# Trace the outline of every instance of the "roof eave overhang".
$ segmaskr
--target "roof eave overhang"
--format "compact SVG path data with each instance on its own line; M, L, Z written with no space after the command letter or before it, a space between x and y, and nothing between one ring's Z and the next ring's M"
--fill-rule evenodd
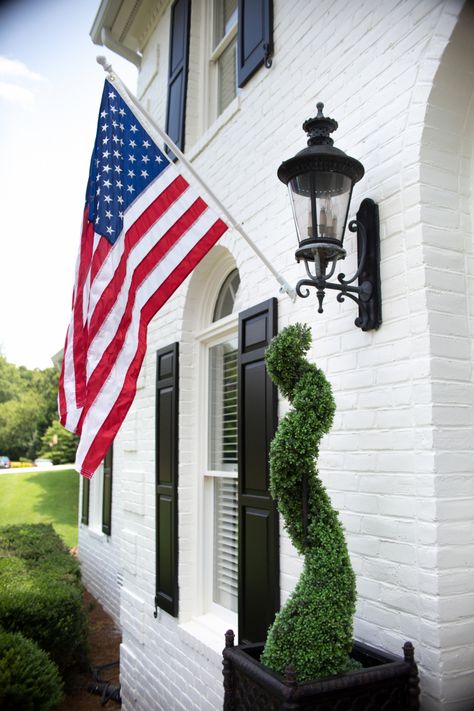
M142 2L141 0L102 0L90 31L90 36L94 44L106 47L140 68L141 64L141 54L138 50L137 41L129 35L128 30Z
M151 35L159 18L169 4L171 0L102 0L93 23L90 33L92 40L95 44L107 47L140 67L143 48Z

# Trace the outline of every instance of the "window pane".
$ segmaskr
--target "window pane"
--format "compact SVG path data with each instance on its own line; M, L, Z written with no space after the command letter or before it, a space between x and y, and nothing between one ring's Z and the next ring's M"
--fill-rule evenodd
M210 348L209 356L209 469L216 471L237 471L237 347L236 338Z
M218 113L220 114L230 103L236 97L237 85L236 60L236 50L237 46L235 38L231 43L222 53L217 62L218 66Z
M215 28L214 31L214 47L216 47L223 38L232 28L237 21L237 0L215 0L214 5Z
M214 310L213 321L214 322L232 313L234 306L236 296L240 283L240 276L238 270L234 269L225 280L219 292Z
M214 602L233 611L237 611L238 591L238 564L237 541L237 479L225 477L219 477L214 480L214 591L213 598Z

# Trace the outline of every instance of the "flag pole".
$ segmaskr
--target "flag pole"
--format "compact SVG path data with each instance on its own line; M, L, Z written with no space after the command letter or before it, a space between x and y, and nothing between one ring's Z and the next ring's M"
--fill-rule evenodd
M241 235L276 279L280 285L280 291L288 294L293 302L296 300L296 292L281 274L280 275L253 241L247 234L240 224L235 220L219 199L195 170L190 162L172 140L158 125L146 110L145 108L141 106L113 70L112 66L104 56L98 56L97 61L109 76L110 80L119 85L121 90L128 98L142 115L145 120L144 123L148 123L152 130L156 131L161 138L165 143L186 167L191 174L201 185L225 217L230 226Z

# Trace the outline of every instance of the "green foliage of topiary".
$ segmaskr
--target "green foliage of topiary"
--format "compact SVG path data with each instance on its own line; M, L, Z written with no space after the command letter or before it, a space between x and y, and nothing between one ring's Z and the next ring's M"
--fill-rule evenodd
M87 618L83 602L83 591L78 563L69 553L59 537L50 526L40 524L25 526L10 526L0 529L0 625L7 631L23 633L40 645L63 670L77 661L84 661L87 650Z
M52 662L47 653L40 649L37 644L18 633L11 633L0 630L0 708L5 711L49 711L57 706L63 698L63 684L56 665Z
M281 421L270 449L270 490L285 521L285 526L296 549L305 557L303 572L292 594L270 628L261 661L275 672L283 673L288 665L293 664L299 681L342 673L351 667L349 656L352 646L352 621L355 609L355 581L341 524L318 474L316 463L321 438L332 426L335 404L330 385L322 371L303 357L311 345L311 333L307 326L296 324L286 328L271 341L266 353L266 365L271 378L294 407ZM306 532L303 517L303 493L306 485L308 493L308 514Z

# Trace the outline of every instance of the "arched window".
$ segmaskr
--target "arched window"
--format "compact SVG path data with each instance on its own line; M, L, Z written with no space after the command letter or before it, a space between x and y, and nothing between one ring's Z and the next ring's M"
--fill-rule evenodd
M207 516L212 522L212 589L207 592L211 610L215 605L236 613L238 598L238 556L237 543L238 539L237 492L238 471L237 408L237 320L229 326L227 321L223 324L223 328L214 332L212 341L208 343L208 447L206 481L208 509ZM219 291L214 308L212 321L216 322L232 314L240 279L238 270L234 269L225 279Z

